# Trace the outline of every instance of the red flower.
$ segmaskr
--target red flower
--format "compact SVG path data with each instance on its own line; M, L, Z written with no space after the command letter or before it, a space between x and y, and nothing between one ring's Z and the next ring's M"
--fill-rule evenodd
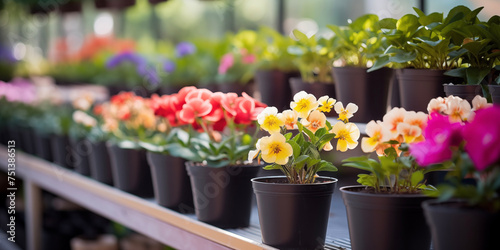
M179 114L179 116L180 120L187 123L191 123L195 122L195 118L200 117L202 117L208 114L212 111L212 105L210 104L210 100L203 100L200 98L193 98L188 101L184 104L182 109Z
M111 104L116 105L122 105L127 101L132 99L135 95L133 92L122 92L117 95L111 97Z

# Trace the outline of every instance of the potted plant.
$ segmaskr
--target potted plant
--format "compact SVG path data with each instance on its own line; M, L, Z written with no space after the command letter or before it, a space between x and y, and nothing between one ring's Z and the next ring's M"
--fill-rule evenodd
M387 109L387 100L390 84L393 77L393 69L385 67L368 73L367 68L372 66L375 59L378 54L382 54L387 47L386 41L382 36L382 32L380 28L378 16L373 14L367 14L362 16L345 26L328 25L328 28L332 30L336 35L332 38L332 47L331 49L334 53L334 66L332 72L335 82L337 100L345 103L352 102L356 103L360 108L357 115L352 121L368 122L368 121L382 118Z
M268 105L277 107L282 112L289 104L292 98L289 80L292 77L297 77L301 75L293 61L294 56L287 52L287 48L295 43L291 37L283 35L273 29L266 27L261 27L257 33L257 41L255 47L255 53L257 57L256 62L255 82L261 101ZM274 93L281 93L279 96Z
M500 65L496 65L494 68L495 72L493 76L493 78L495 78L494 82L488 86L491 97L493 103L498 104L500 104Z
M340 187L346 208L352 249L430 249L430 233L425 221L421 203L429 198L421 192L428 188L424 179L425 174L438 168L425 169L416 164L412 156L408 154L408 146L425 139L422 132L427 123L428 115L422 112L407 111L402 108L394 108L383 117L383 121L371 121L367 124L366 133L369 137L362 138L361 147L364 152L369 153L376 151L379 160L370 158L369 155L348 158L342 161L344 166L360 169L369 172L358 175L358 183L362 185Z
M445 71L457 67L457 61L464 50L460 50L460 45L454 44L448 27L452 27L470 16L474 19L477 12L470 12L458 6L451 10L446 17L437 12L426 15L417 8L413 8L418 15L406 14L398 20L392 19L382 19L380 24L389 45L385 52L378 57L373 67L369 71L375 70L389 64L399 68L397 74L400 90L402 107L410 110L425 111L427 103L433 98L444 95L443 88L444 83L455 82L454 78L444 75Z
M500 26L500 16L492 16L487 22L482 22L473 16L475 18L465 19L465 18L453 25L452 36L456 44L460 44L465 53L461 55L458 68L450 70L444 74L451 76L462 78L464 81L456 85L449 84L444 86L445 91L447 95L452 95L467 99L470 103L477 94L482 94L489 99L489 97L487 85L493 84L495 71L494 68L500 54L500 35L497 30ZM478 12L483 8L479 8L474 12Z
M467 122L454 121L452 116L444 115L439 112L433 112L425 131L427 140L410 146L410 151L420 165L431 167L438 165L450 166L451 170L447 173L445 181L437 186L437 190L430 190L427 194L438 199L424 202L423 206L427 222L431 229L434 249L495 249L500 248L500 242L497 237L500 231L500 149L497 142L500 140L498 130L500 126L499 120L490 118L500 116L500 108L496 106L487 106L484 98L479 105L476 99L475 115L471 116Z
M193 193L195 212L198 220L223 228L231 228L248 227L251 213L252 191L250 179L256 176L260 168L260 165L246 163L247 155L255 141L258 130L256 120L257 116L265 106L244 93L241 97L234 93L212 92L206 89L198 89L194 87L188 87L177 94L173 102L178 112L177 116L180 122L190 125L187 138L178 137L184 141L171 146L169 152L173 156L181 157L187 160L186 167L191 183Z
M264 160L268 165L263 168L268 170L275 169L281 170L285 176L258 177L251 180L256 196L263 243L281 249L315 249L324 247L327 226L332 195L337 181L335 178L317 176L317 171L333 171L337 170L332 163L321 159L320 151L334 149L330 141L334 138L338 139L336 147L340 152L355 148L360 134L357 126L347 121L353 116L352 107L356 106L351 103L347 105L347 109L343 109L342 103L335 104L341 120L332 126L326 119L324 112L328 112L333 108L335 100L327 96L323 96L318 100L311 94L301 91L295 95L290 105L291 110L286 110L281 113L274 107L267 107L258 117L258 121L262 129L269 132L270 136L264 136L257 141L256 148L249 153L249 160L256 158Z
M288 47L288 52L296 57L294 61L298 67L302 78L294 78L290 79L290 83L293 95L303 90L316 96L320 96L327 95L333 98L336 96L334 82L330 72L331 70L331 61L333 58L333 52L329 50L332 41L323 37L316 37L316 35L308 36L298 30L294 30L293 33L297 43Z
M149 137L154 131L156 124L154 113L151 108L148 100L136 95L132 92L123 92L110 98L110 101L103 104L101 114L103 120L102 131L110 133L110 137L106 144L110 158L114 186L126 192L143 197L153 197L153 190L151 182L151 174L146 157L146 151L140 147L139 142L141 139Z
M155 197L158 204L182 213L194 213L194 208L191 184L185 165L186 159L173 155L169 152L177 147L187 147L189 140L189 134L185 131L189 125L180 121L178 114L184 103L176 103L195 87L184 87L176 94L159 96L154 93L150 99L152 108L157 120L157 125L155 133L151 136L141 140L140 145L147 150L147 157L149 165L151 169Z

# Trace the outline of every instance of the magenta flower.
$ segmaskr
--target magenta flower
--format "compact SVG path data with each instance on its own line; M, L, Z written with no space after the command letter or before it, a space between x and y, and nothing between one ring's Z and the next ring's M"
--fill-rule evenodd
M226 53L228 54L223 55L221 59L220 64L218 68L218 73L221 74L225 74L229 68L231 68L234 64L234 58L232 54L230 53Z
M492 164L500 160L500 107L496 106L490 107L476 111L476 114L473 120L469 123L465 125L463 135L466 142L465 149L477 169L481 171L485 169Z
M443 116L436 113L431 116L428 122L427 126L424 131L423 134L426 140L422 142L413 144L410 145L410 152L415 158L418 164L422 166L426 166L443 162L451 159L452 155L452 151L450 147L459 145L463 139L462 138L462 125L459 123L450 123L450 122L447 116Z

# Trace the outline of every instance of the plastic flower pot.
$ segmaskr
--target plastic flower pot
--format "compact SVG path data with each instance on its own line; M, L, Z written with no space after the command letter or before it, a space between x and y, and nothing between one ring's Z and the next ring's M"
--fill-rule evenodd
M252 184L256 196L263 243L281 249L321 249L324 247L332 196L338 179L327 177L316 177L317 183L311 184L290 184L285 176L274 176L272 177L261 177L252 179Z
M300 73L296 72L285 72L278 70L258 70L255 75L255 81L259 92L261 97L261 101L266 104L270 106L275 106L281 111L286 110L292 100L292 96L289 81L290 78L300 76Z
M465 202L457 201L439 202L435 200L424 201L422 206L425 212L425 216L430 228L432 234L433 250L445 250L449 249L458 250L481 249L500 249L500 216L500 212L490 212L479 208L469 207Z
M186 162L186 168L190 177L196 214L198 220L222 228L240 228L249 227L252 203L252 185L250 181L257 174L262 165L239 165L216 168L205 166L191 162Z
M426 112L428 103L431 99L445 95L443 87L443 84L452 83L456 78L444 75L445 70L415 69L406 68L396 70L396 74L398 79L400 91L401 107L407 110L416 111L416 112L421 111Z
M151 177L151 172L147 162L145 150L137 149L121 148L116 145L108 143L107 145L111 163L114 186L121 190L140 197L148 198L153 197L153 191Z
M494 104L499 105L500 105L500 85L488 85L489 91L491 95L492 101Z
M18 129L21 137L22 143L22 148L26 153L34 155L35 153L35 146L33 142L34 140L34 133L32 128L28 127L24 127L20 126Z
M35 131L34 134L34 141L33 141L35 148L35 155L45 160L49 161L53 161L51 149L51 143L50 136L45 134L40 133Z
M73 157L71 151L71 147L69 139L70 138L66 135L57 135L55 134L51 136L51 142L52 158L54 163L61 166L66 168L73 169L73 161L74 163Z
M186 170L184 159L166 154L151 152L147 152L147 159L151 170L155 197L158 204L167 208L183 213L194 213L194 207L190 180Z
M243 84L239 82L235 82L221 83L218 86L218 91L225 93L237 93L240 97L243 92L244 92L252 96L254 91L253 90L254 86L253 81L248 82L250 83Z
M478 95L482 96L483 94L482 89L480 85L465 85L461 84L457 85L443 84L445 93L446 93L446 97L451 95L459 97L466 100L471 104L473 99L476 95Z
M89 164L91 172L91 177L99 182L111 185L113 184L113 177L112 175L110 159L106 145L106 143L101 141L102 142L95 142L91 143L91 151L89 157Z
M395 250L401 249L416 250L429 249L431 241L430 231L425 222L425 219L421 204L430 198L420 194L377 194L366 191L365 186L348 186L340 188L346 209L352 250L370 250L374 249Z
M90 141L83 139L70 138L70 143L72 152L73 160L74 158L73 166L76 172L86 176L90 176L89 156L92 150Z
M358 105L359 109L351 120L354 122L368 122L372 120L381 120L387 110L387 102L390 84L393 78L394 71L390 68L384 68L371 72L367 72L367 68L349 67L334 67L332 70L332 74L335 80L335 86L337 101L342 101L345 105L348 103L354 103Z

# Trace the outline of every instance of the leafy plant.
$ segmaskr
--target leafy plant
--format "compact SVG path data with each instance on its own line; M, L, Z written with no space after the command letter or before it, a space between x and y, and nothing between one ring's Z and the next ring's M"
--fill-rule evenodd
M331 46L332 41L323 37L317 38L315 34L309 37L298 30L294 30L293 34L297 40L296 44L292 45L288 47L288 52L296 57L295 61L299 69L303 81L310 83L316 82L329 83L333 83L333 79L330 72L331 70L331 62L334 56L333 52L329 50Z
M419 69L424 68L443 70L447 70L457 67L457 62L459 58L465 51L460 46L452 42L451 32L452 28L463 23L462 21L472 19L477 15L477 10L468 15L463 14L461 6L457 6L451 10L445 18L442 13L435 12L427 15L417 8L414 9L418 16L411 14L405 15L398 20L387 18L380 21L380 26L389 45L385 52L378 57L374 65L369 71L375 70L385 66L391 64L395 67L411 67Z
M288 52L288 47L294 44L296 42L288 36L284 36L275 30L271 28L267 27L261 27L258 31L258 35L257 39L261 41L259 44L260 47L258 52L256 53L257 57L257 64L259 69L276 69L285 72L290 72L298 70L296 65L293 62L294 56Z
M334 60L342 62L342 66L367 67L372 66L375 59L378 55L383 53L387 46L385 41L387 40L382 36L382 32L380 28L378 16L373 14L367 14L358 18L354 21L346 26L327 25L327 27L333 31L336 35L331 39L333 40L331 49L334 53Z

